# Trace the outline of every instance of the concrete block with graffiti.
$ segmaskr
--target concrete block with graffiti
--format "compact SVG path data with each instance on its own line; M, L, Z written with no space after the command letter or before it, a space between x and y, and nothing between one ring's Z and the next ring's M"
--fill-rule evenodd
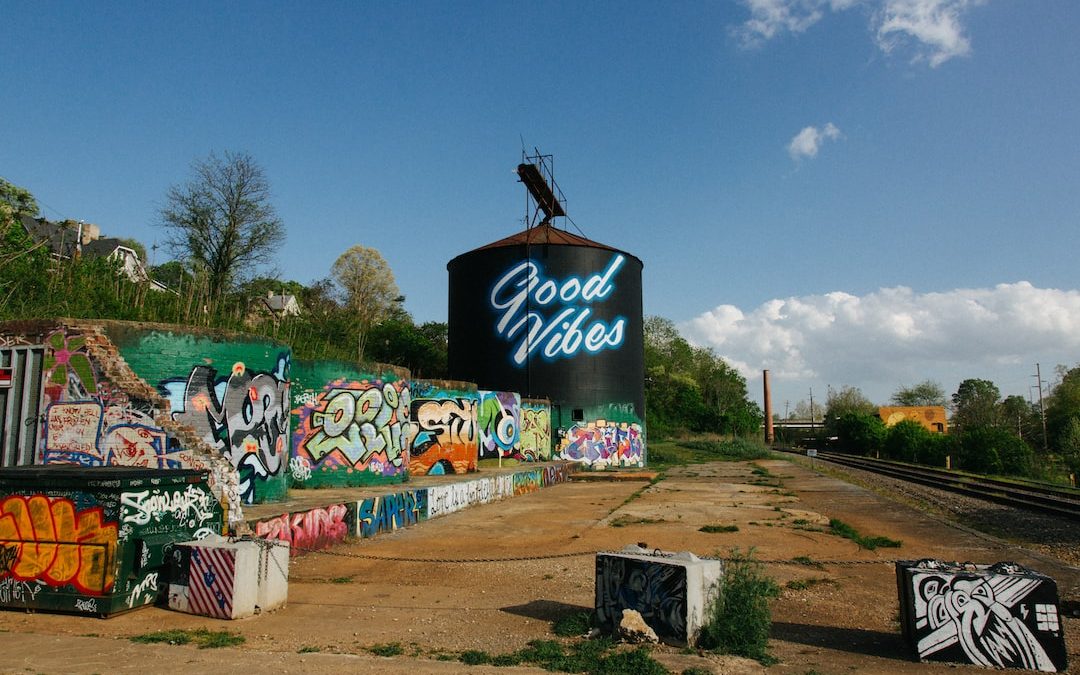
M479 449L478 459L505 459L524 460L521 450L520 422L521 414L521 396L514 392L478 391L477 426Z
M620 552L596 554L595 609L599 629L610 634L619 626L624 609L636 610L661 640L672 644L693 646L720 591L719 585L723 571L721 560L703 559L688 553L654 552L632 545Z
M410 411L412 398L407 371L389 366L374 366L368 371L359 370L352 364L328 361L310 362L298 361L293 364L291 386L293 435L289 470L293 484L309 487L366 485L401 482L409 470Z
M463 382L413 380L410 413L409 472L414 475L443 475L453 473L464 473L476 470L479 450L479 435L477 429L477 411L479 395L475 384Z
M321 507L299 512L283 514L254 523L253 529L256 536L261 538L284 541L290 543L290 555L295 556L308 552L327 549L345 541L355 527L357 505L355 501Z
M523 398L521 402L520 424L521 454L526 461L534 461L543 462L550 461L552 457L552 441L551 402L545 399L535 399Z

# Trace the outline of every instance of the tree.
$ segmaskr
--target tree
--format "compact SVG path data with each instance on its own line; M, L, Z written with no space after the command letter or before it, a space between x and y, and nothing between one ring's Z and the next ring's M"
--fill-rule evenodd
M835 390L830 387L827 395L824 415L826 428L831 435L838 435L837 422L839 418L847 414L868 415L876 415L879 409L863 394L859 388L851 386L843 386L839 390Z
M1058 371L1061 378L1059 383L1053 388L1046 401L1046 413L1047 435L1052 446L1056 449L1060 449L1064 438L1072 420L1080 420L1080 365L1068 370L1063 366L1059 366Z
M381 321L391 316L404 299L400 294L390 267L378 250L357 244L344 252L334 263L331 274L344 293L347 308L353 312L357 320L357 359L363 361L367 337L372 327Z
M1000 391L993 382L981 379L965 379L958 387L957 391L952 397L954 408L952 421L955 428L961 433L976 428L997 426L998 418L998 403L1000 396Z
M191 177L187 183L171 187L166 195L166 203L160 212L161 225L169 231L166 245L173 254L182 259L189 260L206 274L208 300L212 306L239 280L247 277L259 266L268 262L285 239L284 227L270 201L270 188L262 167L247 153L226 152L223 158L211 153L207 158L193 163Z
M838 447L847 452L857 453L869 456L877 454L882 448L887 432L884 422L875 414L868 414L853 412L846 412L835 421Z
M12 219L17 220L20 216L27 215L33 217L38 215L39 209L35 199L29 190L17 186L0 177L0 225L9 225Z
M31 193L0 178L0 318L13 318L35 314L34 310L47 301L46 297L48 286L43 271L49 268L49 254L44 241L35 243L20 223L20 216L37 216L38 206Z
M946 406L946 394L941 385L931 380L926 380L911 387L900 387L893 394L890 402L897 406Z

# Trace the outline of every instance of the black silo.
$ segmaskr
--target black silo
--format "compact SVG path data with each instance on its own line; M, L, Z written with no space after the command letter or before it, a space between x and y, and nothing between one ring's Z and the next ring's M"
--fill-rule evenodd
M520 392L523 397L546 397L552 401L552 426L565 432L576 424L582 427L597 420L635 425L643 443L644 403L643 327L641 282L642 262L633 255L556 229L546 224L458 256L449 262L449 370L452 378L476 382L482 389Z

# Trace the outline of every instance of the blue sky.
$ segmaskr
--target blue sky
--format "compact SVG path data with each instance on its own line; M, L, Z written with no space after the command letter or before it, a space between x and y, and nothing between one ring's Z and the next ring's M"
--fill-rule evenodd
M447 260L523 228L524 192L513 173L524 143L555 155L555 170L573 220L587 237L631 252L644 260L644 312L669 317L696 343L711 346L743 370L756 397L763 367L773 371L776 396L793 402L831 386L855 385L881 403L900 385L933 378L951 392L964 377L992 378L1004 392L1028 395L1036 361L1047 371L1080 360L1080 293L1076 274L1080 237L1080 5L1070 0L761 0L665 3L606 2L168 3L7 2L0 65L7 95L0 109L0 175L36 194L46 217L94 221L107 235L161 242L156 213L169 186L187 179L191 161L225 150L249 151L264 167L289 239L276 258L281 277L306 283L327 276L335 257L354 244L376 247L386 257L417 321L446 320Z

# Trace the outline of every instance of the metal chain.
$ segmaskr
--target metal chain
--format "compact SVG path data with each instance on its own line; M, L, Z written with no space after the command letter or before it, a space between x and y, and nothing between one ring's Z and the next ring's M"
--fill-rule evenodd
M461 564L514 562L561 559L607 553L622 553L609 551L589 551L494 558L426 558L387 556L381 556L293 546L293 550L340 557L388 562L403 562ZM874 564L887 564L892 565L900 561L899 559L839 560L750 559L737 557L726 558L721 557L699 557L700 560L717 560L725 562L748 561L764 564L787 565L814 567L830 565L835 566L850 566Z

